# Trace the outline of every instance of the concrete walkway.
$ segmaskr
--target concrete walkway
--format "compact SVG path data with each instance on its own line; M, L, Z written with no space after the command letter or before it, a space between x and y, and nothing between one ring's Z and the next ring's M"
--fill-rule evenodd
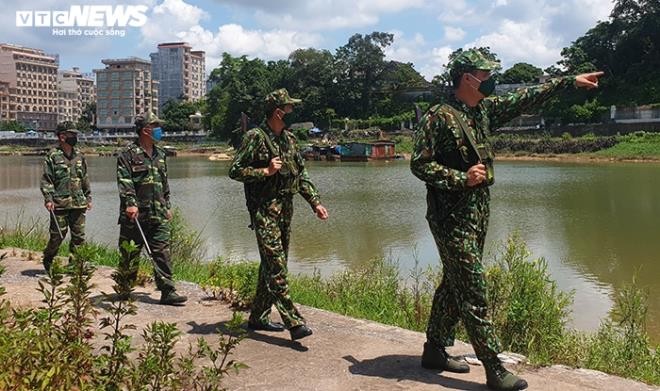
M482 366L473 365L469 374L439 374L420 368L420 354L425 338L423 334L381 324L347 317L301 305L301 310L315 334L298 343L290 341L288 333L251 333L239 346L234 357L251 367L227 378L225 385L231 390L480 390L487 390ZM212 343L216 340L218 328L231 318L233 311L225 304L211 299L195 284L181 283L179 290L190 298L186 307L172 307L157 305L159 294L152 286L136 288L138 314L129 321L138 326L134 343L141 343L138 334L145 325L157 320L176 322L183 333L182 340L176 347L181 351L199 337L208 338ZM552 391L594 390L609 391L633 391L660 390L655 387L590 370L579 370L558 366L537 369L519 366L511 369L520 374L529 382L529 390ZM0 282L7 290L6 298L14 305L38 306L42 297L36 290L38 278L44 276L41 263L27 259L39 260L42 254L12 249L0 249L0 254L9 253L2 263L7 269ZM112 292L111 268L99 268L92 281L96 285L94 298L101 308L104 304L100 292ZM460 343L449 351L454 355L474 353L469 345Z

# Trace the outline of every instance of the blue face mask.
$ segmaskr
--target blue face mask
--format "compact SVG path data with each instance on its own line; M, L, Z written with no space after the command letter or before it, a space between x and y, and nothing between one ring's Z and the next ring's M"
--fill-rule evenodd
M152 129L152 139L155 141L160 141L162 138L163 132L161 127L157 127Z

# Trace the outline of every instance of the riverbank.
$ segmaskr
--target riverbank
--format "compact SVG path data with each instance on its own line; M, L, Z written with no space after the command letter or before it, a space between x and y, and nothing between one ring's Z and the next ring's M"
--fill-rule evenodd
M405 390L484 390L485 375L482 367L471 359L474 353L469 345L459 342L448 351L455 356L467 356L472 364L470 374L439 374L421 368L419 364L421 348L425 338L424 334L369 321L356 319L301 305L300 309L307 318L315 334L299 342L291 342L285 333L250 332L232 352L231 359L248 365L237 373L232 372L222 379L221 385L229 389L258 390L269 388L292 390L400 389ZM157 321L172 322L181 333L175 340L170 351L172 355L185 354L189 344L196 345L199 337L213 346L224 328L233 319L235 310L221 301L209 299L209 294L195 284L179 283L180 291L190 297L185 307L164 307L156 304L157 293L151 285L137 287L133 295L136 299L136 313L124 319L126 323L134 325L137 330L126 330L136 348L146 343L138 331ZM530 366L508 364L510 368L528 381L532 390L548 391L555 390L568 391L590 389L606 391L645 391L657 389L645 384L594 371L572 369L562 366L538 368ZM39 279L43 276L40 263L34 261L41 254L19 249L5 248L0 253L8 256L0 263L7 268L0 281L7 291L6 297L14 306L29 307L42 306L42 295L37 291ZM108 305L101 292L112 292L111 268L99 267L89 282L95 286L89 296L100 310ZM100 336L99 323L94 321L93 332Z
M577 137L573 137L567 134L561 137L553 137L534 135L495 134L491 139L498 160L527 161L556 161L580 163L605 162L660 162L660 133L651 133L641 131L625 135L608 136L608 137L588 135ZM211 158L211 160L230 160L235 150L225 142L183 143L164 143L176 156L185 157L197 156ZM33 156L43 154L48 148L43 148L9 145L0 145L0 156ZM396 153L409 160L414 146L412 136L406 135L397 135L391 138L395 142ZM120 146L90 146L82 145L81 150L89 156L111 156ZM364 142L375 141L363 139L343 140ZM305 144L313 143L313 140L301 141Z
M232 153L233 149L228 144L223 142L203 143L169 143L163 142L161 146L166 146L168 150L177 156L184 157L196 156L205 157L209 157L213 155ZM44 155L51 147L34 147L11 145L0 145L0 156L37 156ZM103 145L95 146L80 144L79 148L86 156L112 156L122 147L118 145L117 146ZM127 142L122 144L124 146Z
M571 295L560 292L548 274L546 261L529 259L529 253L520 241L514 238L489 262L485 272L489 291L489 300L493 303L491 315L504 349L525 354L533 366L544 366L558 364L595 369L660 385L660 356L650 342L645 332L646 312L646 299L637 287L629 287L616 297L614 313L619 313L619 317L604 322L594 335L565 329L572 299ZM323 279L319 274L290 276L292 298L299 303L357 318L365 319L417 331L424 331L434 290L442 274L436 269L425 270L415 267L410 279L403 279L396 264L377 258L356 269L343 271ZM198 262L199 238L182 224L180 220L174 224L173 243L174 275L179 279L200 284L210 295L227 301L237 308L249 307L255 290L258 264L250 262L231 262L221 259L208 263ZM39 250L45 245L45 236L34 226L25 225L15 230L0 233L0 247L16 247ZM95 263L116 267L119 258L117 252L106 247L92 244ZM141 279L148 280L151 273L147 262L143 262L140 273ZM465 333L461 330L458 335L465 339Z

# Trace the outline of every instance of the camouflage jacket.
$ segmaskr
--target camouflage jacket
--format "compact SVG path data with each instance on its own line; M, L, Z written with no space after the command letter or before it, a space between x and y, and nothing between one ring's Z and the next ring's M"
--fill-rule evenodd
M126 220L125 211L126 207L135 206L139 208L139 220L149 220L163 222L167 221L167 212L171 208L170 199L170 192L167 175L167 167L165 151L161 147L154 146L154 152L153 156L147 153L135 142L121 151L117 159L117 178L120 200L120 223Z
M452 110L444 105L451 105L459 113L478 144L488 144L488 137L491 131L500 127L526 111L539 105L558 92L574 84L575 77L563 77L550 80L542 85L520 89L503 96L489 97L483 100L475 107L469 107L452 96L447 103L433 106L421 119L414 137L414 148L411 159L411 169L414 175L433 188L448 191L467 190L467 166L459 164L463 158L467 159L468 152L472 149L465 138Z
M282 195L300 193L305 200L313 207L320 205L320 198L316 188L310 180L297 144L295 136L288 130L283 130L281 134L277 137L266 124L258 128L253 128L244 135L241 146L237 151L230 168L229 173L230 178L258 188L261 196L260 202L266 201ZM283 162L282 169L274 175L266 176L263 171L273 157L268 144L264 137L269 137L271 144Z
M57 210L80 209L86 208L88 203L92 200L86 161L83 154L74 148L71 157L67 157L62 149L59 147L49 151L44 160L43 165L43 175L40 184L40 189L44 197L44 203L53 202Z

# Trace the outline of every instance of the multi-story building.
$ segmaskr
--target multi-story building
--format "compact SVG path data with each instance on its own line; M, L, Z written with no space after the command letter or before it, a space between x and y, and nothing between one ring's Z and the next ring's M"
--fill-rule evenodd
M158 82L153 80L151 76L151 64L148 60L132 57L125 59L106 59L101 62L106 65L105 69L93 70L96 74L97 112L97 128L108 130L124 130L133 127L136 115L150 110L158 115Z
M153 79L159 81L159 105L160 109L170 100L178 100L195 101L204 97L206 93L205 62L205 51L193 51L190 45L184 42L158 44L158 52L151 53Z
M88 77L80 72L79 68L75 67L71 70L58 71L58 122L62 122L69 121L74 123L80 119L86 106L96 101L94 82L93 78Z
M58 119L57 106L58 102L57 89L57 72L59 64L59 60L57 56L47 54L42 50L23 47L10 44L0 44L0 82L7 83L6 91L7 103L6 112L3 108L3 120L16 121L21 123L28 128L38 130L51 131L56 128Z
M0 121L8 121L9 111L9 107L10 89L9 82L0 81Z

